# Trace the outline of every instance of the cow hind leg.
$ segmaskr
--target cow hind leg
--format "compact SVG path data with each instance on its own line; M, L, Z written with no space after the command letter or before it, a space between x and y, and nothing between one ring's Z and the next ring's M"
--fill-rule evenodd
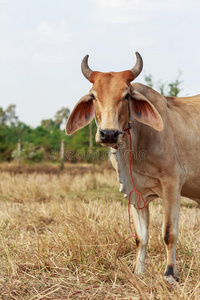
M148 234L149 218L149 209L148 205L143 208L142 210L138 209L131 205L132 214L134 223L134 225L137 237L136 240L137 252L136 259L135 272L136 274L140 274L144 273L145 269L145 264L146 250L148 242L149 232Z
M178 236L179 210L180 212L180 197L176 197L172 199L172 198L164 200L163 203L164 208L163 213L163 221L162 234L164 241L166 249L167 255L167 263L166 268L164 273L166 281L171 282L171 283L178 280L177 277L177 271L175 254L176 252L176 247Z

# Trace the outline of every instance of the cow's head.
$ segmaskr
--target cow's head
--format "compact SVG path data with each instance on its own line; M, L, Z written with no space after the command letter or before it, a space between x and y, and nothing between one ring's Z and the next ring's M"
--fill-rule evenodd
M96 141L104 145L114 146L121 141L122 134L121 133L127 126L129 119L133 117L138 121L142 123L150 126L159 131L161 131L163 127L162 119L156 109L145 96L135 91L130 83L141 73L143 65L142 57L136 51L137 61L134 67L130 70L119 72L112 72L104 73L91 70L88 65L88 55L84 57L81 67L83 74L93 85L89 93L81 98L73 110L66 125L66 133L71 134L75 131L89 124L95 116L98 126L96 137Z

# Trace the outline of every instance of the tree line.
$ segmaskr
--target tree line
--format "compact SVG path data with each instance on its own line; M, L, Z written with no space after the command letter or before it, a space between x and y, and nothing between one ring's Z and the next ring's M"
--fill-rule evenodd
M39 162L44 160L56 161L60 160L60 149L61 141L64 140L65 146L65 160L73 162L82 161L87 161L89 162L95 160L97 161L103 159L105 153L102 153L102 149L95 141L95 131L92 132L92 146L88 147L91 143L89 133L89 125L73 134L73 136L67 136L64 130L61 129L61 125L65 123L70 113L68 108L64 107L58 111L52 119L42 120L40 125L38 127L34 128L20 121L16 111L16 105L10 105L4 110L0 106L0 161L10 161L16 158L20 155L23 162ZM21 140L22 147L22 151L19 153L17 148L18 140ZM92 124L95 129L95 123L93 120ZM104 152L108 153L104 148ZM96 153L95 156L91 153Z
M89 125L76 132L71 136L67 136L64 130L60 129L62 124L66 123L70 113L69 108L65 107L56 112L53 118L42 120L40 125L38 127L34 128L20 121L16 111L16 105L10 104L5 110L0 106L0 161L9 161L18 158L19 154L24 162L57 161L60 159L60 149L61 141L64 140L65 146L65 160L70 162L85 161L89 162L96 161L101 161L107 158L108 154L108 149L96 144L95 140L96 126L94 121ZM179 75L176 80L169 83L160 82L154 83L152 75L146 75L145 78L146 83L151 87L153 87L165 96L177 96L181 90L180 86L182 82ZM17 148L17 144L19 139L21 140L22 150L20 154Z

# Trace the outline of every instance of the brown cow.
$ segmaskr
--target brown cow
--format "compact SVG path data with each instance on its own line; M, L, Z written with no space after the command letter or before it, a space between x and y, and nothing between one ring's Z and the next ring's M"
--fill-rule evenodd
M177 272L175 256L175 250L177 241L180 204L181 195L194 200L200 204L200 106L200 95L184 98L171 98L165 97L149 87L138 83L130 84L142 71L143 63L140 55L136 52L137 62L133 69L126 71L105 73L93 71L88 67L88 55L82 60L82 73L93 85L89 93L82 98L76 105L69 118L66 127L67 134L71 134L75 131L91 122L95 115L98 126L96 141L102 145L117 148L112 150L111 160L118 173L118 177L121 184L120 191L127 195L133 189L129 171L129 157L127 153L130 149L129 136L123 132L128 126L129 119L131 121L132 151L132 173L136 188L143 196L146 203L144 209L138 209L136 204L138 195L132 192L131 199L133 217L137 238L136 242L137 248L137 256L135 272L143 273L145 269L145 259L148 240L149 212L149 203L159 196L163 201L163 224L162 231L167 253L167 264L164 277L170 282L177 278ZM139 208L143 205L140 199Z

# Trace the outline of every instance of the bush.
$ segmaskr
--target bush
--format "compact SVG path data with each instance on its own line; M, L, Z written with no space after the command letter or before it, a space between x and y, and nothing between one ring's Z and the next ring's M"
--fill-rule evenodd
M41 162L43 159L44 150L43 147L35 147L34 144L28 142L24 142L22 151L20 151L17 149L13 151L12 152L12 157L17 159L21 158L23 162Z

